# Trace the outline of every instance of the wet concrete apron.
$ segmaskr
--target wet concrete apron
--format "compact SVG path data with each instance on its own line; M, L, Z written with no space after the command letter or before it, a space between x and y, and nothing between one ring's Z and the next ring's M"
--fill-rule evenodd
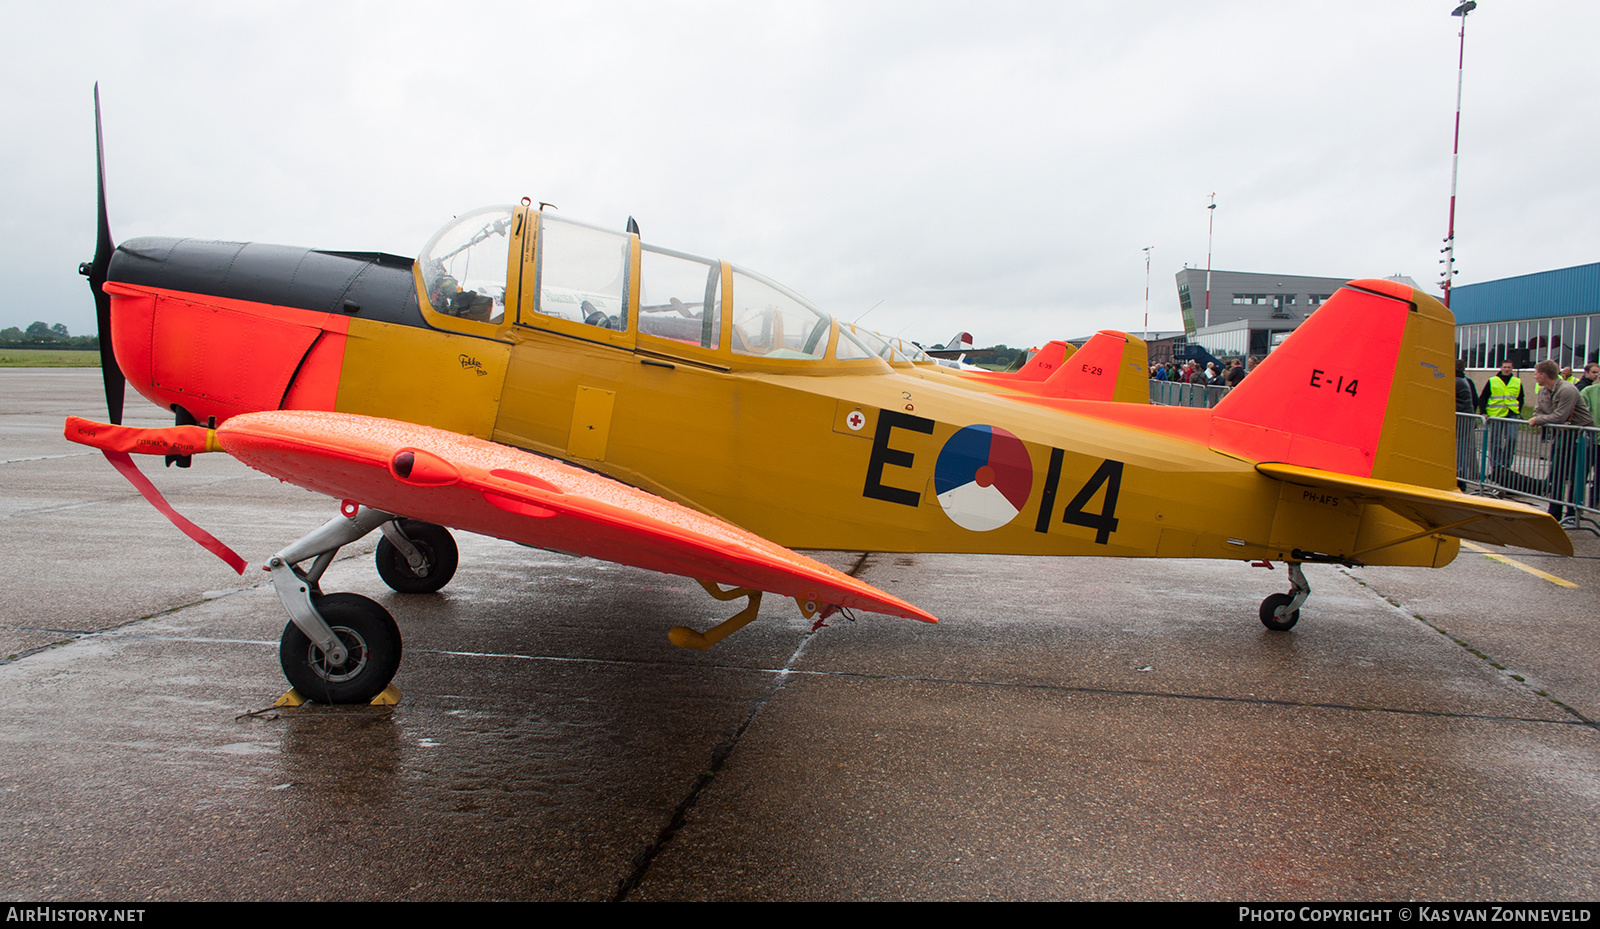
M62 416L94 411L95 372L0 372L0 425L12 450L0 465L0 533L6 558L0 642L0 893L20 899L449 899L1592 898L1596 891L1600 684L1590 617L1600 544L1579 538L1581 558L1537 563L1580 584L1574 591L1468 554L1443 571L1307 568L1314 594L1293 633L1268 633L1253 617L1260 598L1287 585L1282 574L1222 563L831 554L826 559L941 615L938 628L873 615L818 631L774 597L757 622L706 654L671 648L665 630L732 615L688 581L463 535L458 578L439 595L395 595L375 577L367 545L346 550L323 584L383 601L406 636L400 707L263 710L283 689L276 644L286 618L259 571L239 578L171 530L106 464L58 439ZM336 505L210 456L186 472L145 467L176 505L256 562L331 515Z

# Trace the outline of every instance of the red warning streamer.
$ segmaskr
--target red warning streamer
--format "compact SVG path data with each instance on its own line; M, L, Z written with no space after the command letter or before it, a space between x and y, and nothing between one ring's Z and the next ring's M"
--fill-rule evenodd
M106 458L144 497L148 502L169 519L180 531L225 562L238 573L243 575L247 565L244 559L215 537L177 512L164 498L156 487L139 470L127 452L101 449Z

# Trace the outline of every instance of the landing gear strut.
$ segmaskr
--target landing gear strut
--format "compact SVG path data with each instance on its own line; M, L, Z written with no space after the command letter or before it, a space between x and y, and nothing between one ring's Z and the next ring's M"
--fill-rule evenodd
M1304 577L1300 563L1292 562L1287 565L1292 587L1291 592L1273 594L1262 602L1259 615L1262 623L1269 629L1275 631L1288 631L1295 626L1299 618L1299 609L1309 595L1310 588Z
M383 572L386 557L392 574L411 584L408 592L436 591L454 574L458 553L447 529L406 519L401 527L393 514L347 503L344 512L273 556L266 565L276 592L290 618L280 641L280 659L285 675L302 698L340 704L372 702L384 693L399 665L402 653L401 633L387 610L377 602L354 593L323 594L319 581L339 549L382 527L386 538L379 548L380 573L396 590L406 590ZM300 562L311 560L311 568L301 570Z

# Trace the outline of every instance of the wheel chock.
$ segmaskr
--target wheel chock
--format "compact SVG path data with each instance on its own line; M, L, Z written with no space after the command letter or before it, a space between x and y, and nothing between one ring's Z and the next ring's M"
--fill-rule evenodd
M403 695L401 691L391 683L378 695L371 700L369 705L378 706L394 706L399 704ZM274 703L272 707L297 707L311 701L296 689L291 689L283 695Z
M297 707L302 705L307 702L307 698L296 689L292 688L279 698L273 705L275 707Z
M378 695L371 700L369 705L380 706L393 706L398 705L402 698L402 694L400 690L391 683Z

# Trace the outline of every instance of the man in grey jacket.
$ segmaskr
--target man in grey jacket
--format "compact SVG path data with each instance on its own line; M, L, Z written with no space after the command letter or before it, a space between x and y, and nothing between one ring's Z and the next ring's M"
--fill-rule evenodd
M1535 400L1535 415L1528 420L1531 425L1593 426L1592 415L1573 384L1562 379L1559 366L1553 360L1547 359L1538 363L1535 369L1535 380L1539 387ZM1577 458L1579 432L1575 429L1553 429L1550 465L1550 498L1555 501L1572 501L1565 491L1571 486L1577 492L1585 481L1588 469ZM1570 519L1576 517L1576 511L1571 505L1563 507L1561 502L1552 502L1549 509L1552 516L1562 520L1563 512Z

